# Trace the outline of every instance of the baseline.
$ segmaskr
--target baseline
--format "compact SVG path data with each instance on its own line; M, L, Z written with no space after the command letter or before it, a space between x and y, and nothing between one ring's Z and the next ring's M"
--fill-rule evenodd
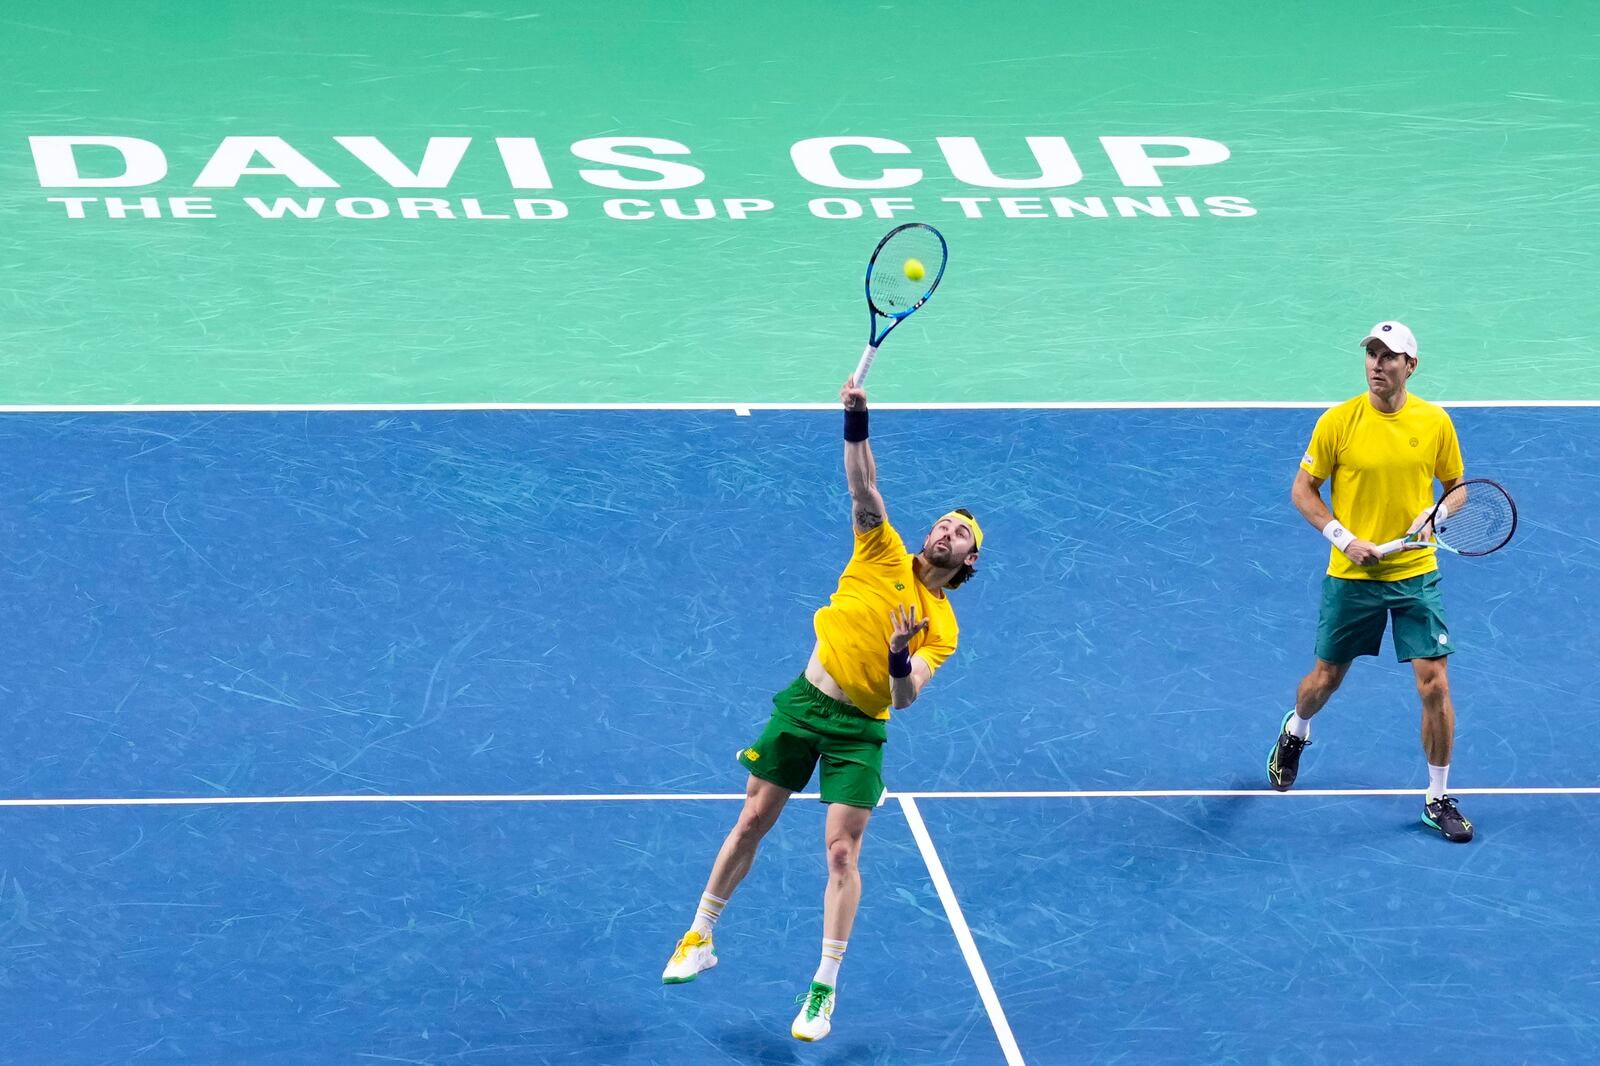
M199 806L286 804L397 804L462 803L744 801L744 793L659 793L547 794L512 793L508 794L382 794L243 796L0 798L0 807ZM920 799L1107 799L1212 798L1257 797L1282 800L1297 797L1402 797L1420 794L1420 787L1385 789L1297 789L1282 793L1267 789L936 791L907 791L890 794L903 804ZM1492 787L1451 789L1451 795L1600 795L1600 786L1568 787ZM797 799L820 799L817 793L795 793Z

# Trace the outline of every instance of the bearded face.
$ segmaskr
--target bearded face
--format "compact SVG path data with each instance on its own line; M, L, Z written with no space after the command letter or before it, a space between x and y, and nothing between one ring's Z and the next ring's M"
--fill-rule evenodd
M924 547L924 558L933 566L940 569L950 569L958 565L957 558L948 541L941 541L937 543L931 543Z
M941 569L953 569L965 563L973 553L974 547L972 532L966 524L957 520L946 518L936 524L925 539L922 555L929 565Z

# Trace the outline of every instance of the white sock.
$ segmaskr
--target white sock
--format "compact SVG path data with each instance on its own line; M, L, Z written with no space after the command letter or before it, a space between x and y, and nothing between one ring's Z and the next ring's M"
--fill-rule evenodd
M713 927L721 915L728 901L708 893L703 893L690 930L707 939L711 938Z
M1286 727L1291 736L1304 740L1310 739L1311 723L1309 719L1300 717L1297 711L1289 716Z
M1427 802L1431 802L1440 798L1445 795L1447 788L1446 782L1449 769L1449 765L1437 766L1430 763L1428 767L1429 775L1429 785L1426 795Z
M822 940L822 957L813 979L816 982L827 985L831 988L836 986L838 973L847 945L847 941L827 939Z

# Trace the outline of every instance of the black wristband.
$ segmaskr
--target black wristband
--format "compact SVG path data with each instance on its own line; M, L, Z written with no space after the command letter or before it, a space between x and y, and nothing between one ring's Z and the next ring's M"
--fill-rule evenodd
M888 665L890 678L901 678L908 677L911 673L911 659L909 649L898 651L890 650L888 658Z
M844 413L844 441L849 442L862 442L868 440L868 410L864 409L846 409Z

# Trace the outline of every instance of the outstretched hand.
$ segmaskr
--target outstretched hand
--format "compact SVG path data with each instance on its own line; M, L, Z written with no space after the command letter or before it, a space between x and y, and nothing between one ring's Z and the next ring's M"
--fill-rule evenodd
M865 410L867 405L865 389L855 386L853 374L841 387L840 396L841 402L846 410Z
M917 612L915 606L897 605L892 612L893 631L890 638L889 647L892 652L903 652L908 648L913 637L927 630L929 623L927 619L917 622Z

